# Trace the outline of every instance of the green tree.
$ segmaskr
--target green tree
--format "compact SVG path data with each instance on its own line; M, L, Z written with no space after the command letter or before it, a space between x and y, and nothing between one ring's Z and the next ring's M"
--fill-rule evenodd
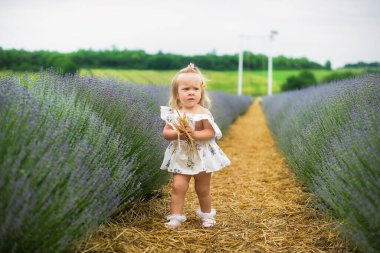
M305 70L304 70L300 72L298 76L291 76L287 78L287 82L281 86L281 91L285 91L298 89L302 89L308 87L312 85L317 84L317 81L313 73L309 71Z
M76 68L108 68L131 69L178 69L185 66L190 62L193 62L202 69L223 71L226 70L236 70L238 63L238 55L217 55L214 51L205 55L194 55L190 56L171 54L160 52L156 54L148 54L141 50L120 50L115 46L110 50L105 50L95 51L90 49L86 50L82 49L71 53L64 53L45 51L29 51L13 49L7 50L0 48L0 69L36 71L42 68L47 68L52 67L61 68L64 72L74 73ZM283 69L322 69L326 67L311 61L306 58L289 58L282 56L273 58L274 68L278 70ZM267 65L268 59L266 55L260 54L256 54L246 51L244 54L244 66L252 70L262 70L267 69Z
M331 61L329 60L327 60L325 64L325 69L330 70L331 70Z
M52 63L52 67L53 67L63 74L68 74L66 73L74 74L78 71L78 67L77 66L73 61L72 59L66 56L59 56L54 59Z
M322 83L326 83L341 80L351 78L355 76L356 76L356 74L350 71L345 71L341 72L334 72L330 74L322 79Z

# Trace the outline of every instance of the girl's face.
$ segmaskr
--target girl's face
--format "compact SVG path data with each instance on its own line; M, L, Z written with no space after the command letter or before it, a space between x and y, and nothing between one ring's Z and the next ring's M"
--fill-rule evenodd
M202 81L198 74L192 73L185 73L178 76L178 98L180 101L180 105L185 108L190 109L196 106L200 102L202 93L202 89L201 87Z

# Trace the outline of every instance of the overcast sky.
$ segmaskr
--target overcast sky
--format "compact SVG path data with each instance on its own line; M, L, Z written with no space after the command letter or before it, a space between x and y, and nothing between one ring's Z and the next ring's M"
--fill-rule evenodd
M306 57L323 65L329 59L335 69L348 63L380 61L380 0L227 0L109 0L105 1L97 0L0 0L0 46L4 49L51 50L69 52L81 49L110 49L114 46L119 49L142 49L149 53L155 53L159 51L188 55L209 53L214 50L218 54L233 54L239 52L242 43L245 49L258 53L268 54L270 45L268 37L271 30L276 30L279 34L273 42L273 54L291 57ZM239 34L259 36L241 41Z

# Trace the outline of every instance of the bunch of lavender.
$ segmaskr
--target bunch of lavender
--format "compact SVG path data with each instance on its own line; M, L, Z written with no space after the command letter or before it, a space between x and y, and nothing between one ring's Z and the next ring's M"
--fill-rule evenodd
M133 157L135 164L131 172L131 181L138 182L139 194L134 193L131 196L127 191L124 197L126 199L130 199L136 196L140 196L150 192L166 182L168 178L167 174L155 169L161 161L163 157L162 150L166 147L161 135L163 123L159 116L159 107L152 98L151 94L139 86L108 79L86 78L75 76L72 84L79 90L77 97L78 100L83 101L106 123L111 127L113 131L121 135L120 141L128 143L128 147L124 149L123 157L126 159ZM149 124L149 128L145 127Z
M118 154L119 136L113 133L107 125L101 123L100 119L83 105L75 101L75 97L69 95L71 91L61 83L57 82L57 91L50 86L51 77L46 73L35 78L28 76L21 79L11 76L1 80L0 89L0 119L0 194L1 198L0 207L0 252L59 252L97 226L116 210L122 198L120 194L129 178L128 171L135 166L132 160L122 160ZM114 164L108 164L112 157Z
M380 220L376 218L380 212L380 172L379 168L380 138L380 77L376 75L362 77L296 91L284 93L265 98L263 103L269 126L283 152L288 159L297 174L321 200L322 206L326 211L331 211L334 216L344 222L343 231L359 248L366 252L374 252L380 248Z

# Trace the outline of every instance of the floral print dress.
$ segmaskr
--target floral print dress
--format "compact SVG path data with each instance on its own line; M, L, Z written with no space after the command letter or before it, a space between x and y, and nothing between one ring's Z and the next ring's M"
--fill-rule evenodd
M211 140L205 141L195 141L195 146L198 154L192 154L188 152L189 148L185 140L172 140L166 149L162 165L160 169L170 171L168 172L193 175L203 172L209 173L212 172L217 171L231 164L230 161L224 153L216 143L222 136L222 134L219 128L215 122L211 113L207 114L192 114L186 113L190 125L194 130L195 126L195 122L203 120L208 120L215 132L215 136ZM166 123L171 125L174 128L173 122L177 123L178 114L176 110L167 106L161 106L161 117Z

